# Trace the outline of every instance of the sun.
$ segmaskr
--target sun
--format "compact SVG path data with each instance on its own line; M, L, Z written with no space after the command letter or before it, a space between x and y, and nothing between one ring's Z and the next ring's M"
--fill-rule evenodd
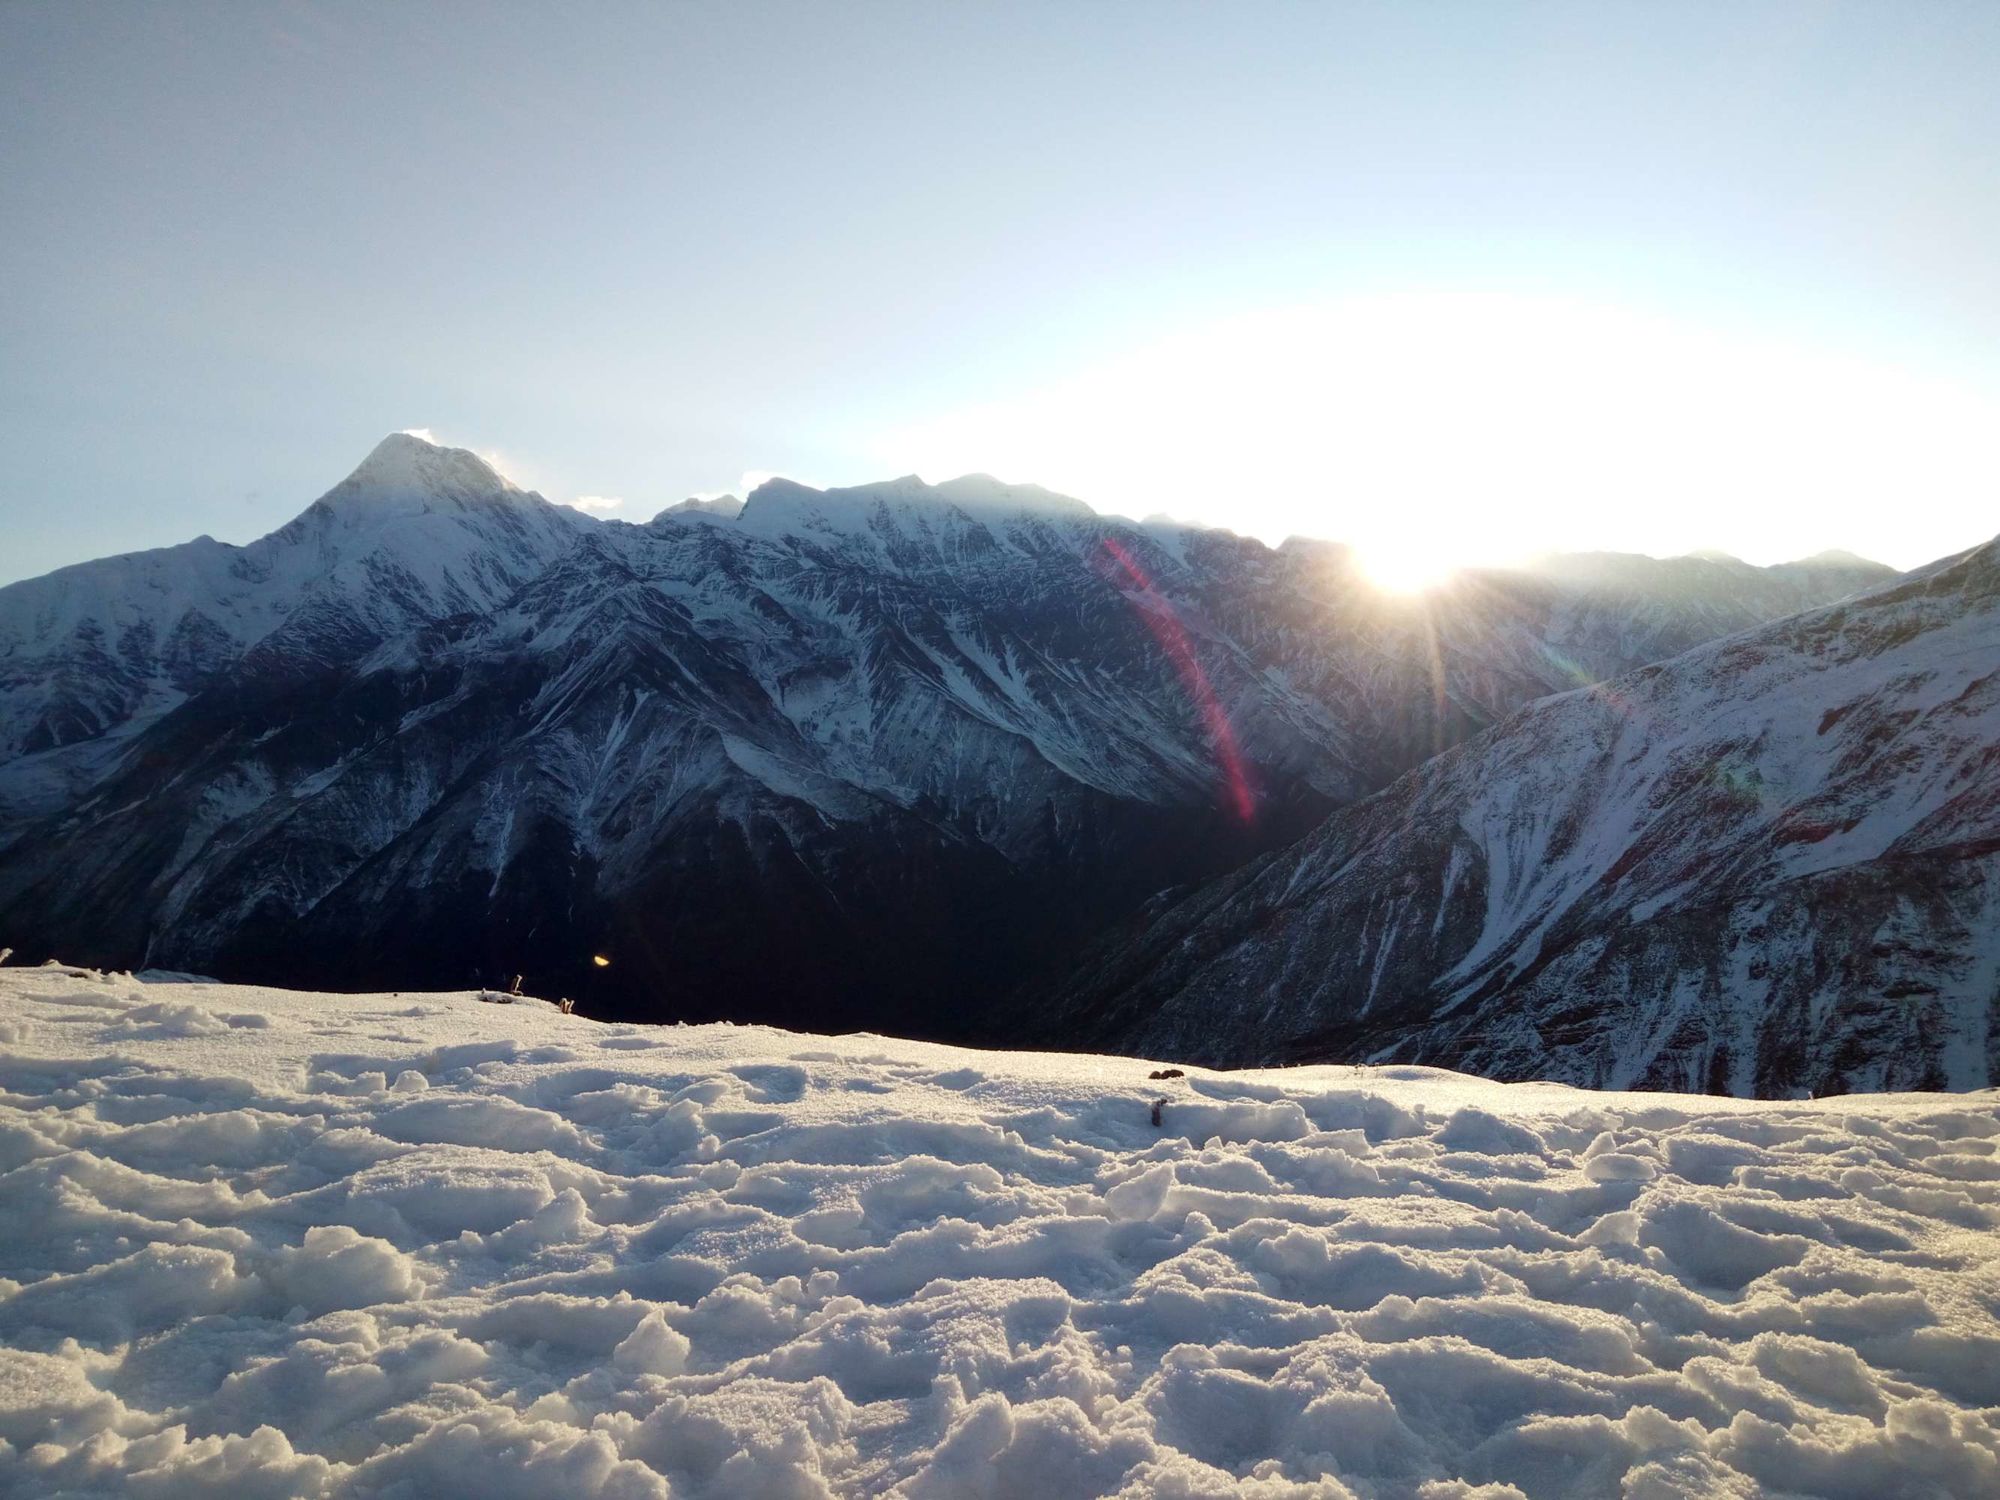
M1455 561L1426 539L1419 538L1374 539L1355 546L1356 562L1361 573L1374 587L1385 593L1407 595L1422 593L1448 581L1458 571Z

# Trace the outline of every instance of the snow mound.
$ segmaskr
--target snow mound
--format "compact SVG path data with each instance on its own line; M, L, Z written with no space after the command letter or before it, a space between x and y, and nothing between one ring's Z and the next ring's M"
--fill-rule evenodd
M1147 1062L1075 1055L981 1054L869 1036L821 1039L754 1027L606 1027L538 1005L482 1006L473 995L329 996L179 983L169 1001L128 977L45 969L0 972L0 1487L8 1495L455 1496L1343 1497L1992 1496L2000 1482L2000 1095L1892 1095L1779 1104L1487 1083L1428 1069L1315 1068L1151 1080Z

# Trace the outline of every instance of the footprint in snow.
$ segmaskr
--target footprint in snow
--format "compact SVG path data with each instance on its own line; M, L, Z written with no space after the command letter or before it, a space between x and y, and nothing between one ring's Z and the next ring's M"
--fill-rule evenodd
M789 1103L801 1098L806 1086L807 1076L804 1070L794 1065L740 1065L728 1070L749 1086L749 1099L757 1103Z

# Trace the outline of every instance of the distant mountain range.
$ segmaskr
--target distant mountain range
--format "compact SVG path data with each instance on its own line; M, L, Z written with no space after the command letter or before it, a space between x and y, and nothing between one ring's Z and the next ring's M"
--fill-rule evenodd
M1782 1096L1870 1089L1965 1088L2000 1082L2000 540L1844 603L1803 613L1603 683L1537 702L1366 800L1336 813L1304 840L1172 904L1158 903L1130 933L1108 940L1045 1012L1085 1040L1218 1064L1310 1057L1429 1062L1507 1079L1551 1078L1589 1085Z
M1371 589L1341 547L1107 518L1066 497L981 477L821 491L772 480L746 498L676 505L645 525L595 519L515 488L474 455L398 434L288 526L244 548L200 541L78 566L0 590L0 939L31 955L323 986L439 986L512 979L629 1019L717 1018L1039 1044L1100 1040L1192 1056L1342 1055L1360 1046L1518 1073L1534 1048L1567 1045L1559 1027L1508 1044L1419 1024L1432 1006L1499 1003L1529 981L1510 895L1476 924L1471 890L1511 891L1521 871L1468 874L1477 850L1383 812L1416 798L1428 810L1476 763L1538 805L1570 804L1607 776L1602 755L1661 754L1732 715L1752 746L1758 714L1818 702L1814 678L1790 697L1746 698L1762 677L1678 690L1671 719L1608 752L1577 729L1546 739L1538 726L1603 698L1574 691L1615 678L1627 695L1682 681L1697 656L1633 679L1645 667L1884 584L1892 570L1839 554L1763 569L1728 558L1563 555L1401 599ZM1436 893L1439 936L1428 947L1307 899L1275 872L1357 839L1381 879ZM1724 1056L1676 1046L1687 1065L1564 1062L1556 1072L1746 1088L1783 1083L1740 1038ZM1249 912L1291 933L1293 968L1238 933ZM1678 909L1701 893L1668 884L1618 917ZM1241 984L1168 937L1244 955ZM1353 1025L1355 964L1377 973L1366 1026ZM1559 841L1508 848L1507 860L1555 859ZM1735 837L1710 813L1684 837ZM1638 811L1620 829L1657 838Z

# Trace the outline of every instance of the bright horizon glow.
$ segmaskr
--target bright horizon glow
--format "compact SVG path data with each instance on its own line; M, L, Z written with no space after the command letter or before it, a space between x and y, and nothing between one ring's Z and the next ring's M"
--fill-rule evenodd
M0 145L0 193L15 210L0 257L3 584L77 561L209 535L240 545L283 525L405 421L505 446L514 482L551 497L622 497L634 517L771 472L823 487L980 471L1069 493L1108 513L1346 541L1395 576L1552 550L1728 551L1760 563L1842 547L1906 568L1989 539L2000 526L2000 357L2000 7L1787 0L1752 6L1143 4L552 7L305 0L274 6L0 5L0 83L22 106Z
M916 470L933 480L974 470L1038 483L1134 517L1161 512L1278 542L1293 534L1350 543L1387 588L1419 587L1460 566L1505 563L1548 550L1620 550L1668 556L1714 546L1766 564L1841 545L1909 566L1963 546L2000 489L1992 432L2000 429L2000 400L1993 393L1840 353L1692 325L1633 308L1544 297L1416 291L1260 312L1179 332L1035 389L884 434L875 448L883 473ZM1930 536L1897 510L1903 496L1925 500Z
M1413 538L1407 546L1394 546L1379 544L1356 550L1355 560L1362 575L1378 590L1391 594L1418 594L1439 586L1453 577L1461 565L1443 554L1431 551L1419 540Z

